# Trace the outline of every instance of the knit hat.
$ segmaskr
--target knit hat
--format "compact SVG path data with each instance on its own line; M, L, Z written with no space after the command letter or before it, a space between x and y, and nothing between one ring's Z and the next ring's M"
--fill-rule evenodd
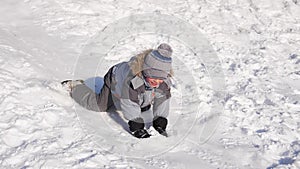
M166 79L171 70L171 66L172 60L171 56L172 54L172 49L168 44L164 43L163 43L158 46L157 50L155 50L151 51L148 55L145 56L145 58L143 66L143 73L145 77L149 77L162 79Z

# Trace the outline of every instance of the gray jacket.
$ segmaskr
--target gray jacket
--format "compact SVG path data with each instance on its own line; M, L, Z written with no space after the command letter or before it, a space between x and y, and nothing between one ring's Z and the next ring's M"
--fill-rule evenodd
M169 113L169 106L171 94L170 91L170 79L165 80L158 88L153 88L149 87L142 76L134 75L130 66L131 61L127 62L123 62L118 64L113 67L112 72L112 76L111 89L112 97L114 104L117 109L122 111L126 119L131 120L136 118L141 117L141 113L142 109L150 105L153 107L153 113L154 117L157 116L167 117Z

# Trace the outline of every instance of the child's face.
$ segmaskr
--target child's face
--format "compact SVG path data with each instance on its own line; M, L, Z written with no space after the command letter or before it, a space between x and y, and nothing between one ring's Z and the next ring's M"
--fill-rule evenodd
M158 88L161 83L163 83L163 80L161 79L147 77L146 80L152 88Z

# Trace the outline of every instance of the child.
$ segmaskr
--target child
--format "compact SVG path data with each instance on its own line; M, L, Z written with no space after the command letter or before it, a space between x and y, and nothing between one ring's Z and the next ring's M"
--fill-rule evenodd
M172 70L172 48L167 44L164 43L159 45L157 49L149 49L133 57L127 62L122 62L111 67L104 77L104 84L101 90L100 94L96 94L88 87L81 82L83 81L74 81L68 80L61 83L68 86L71 90L70 94L74 100L82 106L90 110L97 111L107 111L110 107L114 106L116 109L121 110L128 122L129 128L133 135L138 138L147 138L151 135L144 129L145 125L141 113L148 110L152 107L153 113L153 127L162 135L167 136L166 129L168 121L167 117L169 113L169 108L171 93L170 93Z

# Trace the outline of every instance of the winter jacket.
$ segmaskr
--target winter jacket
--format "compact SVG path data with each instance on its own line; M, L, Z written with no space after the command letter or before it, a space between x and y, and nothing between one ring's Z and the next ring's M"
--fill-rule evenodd
M147 83L141 74L142 67L143 63L143 58L147 52L145 53L131 58L129 62L123 62L116 65L112 67L111 87L112 99L116 108L122 111L126 119L131 120L140 117L142 111L147 109L153 106L153 115L158 116L167 117L169 113L169 106L171 94L170 91L170 79L166 79L158 88L151 88Z

